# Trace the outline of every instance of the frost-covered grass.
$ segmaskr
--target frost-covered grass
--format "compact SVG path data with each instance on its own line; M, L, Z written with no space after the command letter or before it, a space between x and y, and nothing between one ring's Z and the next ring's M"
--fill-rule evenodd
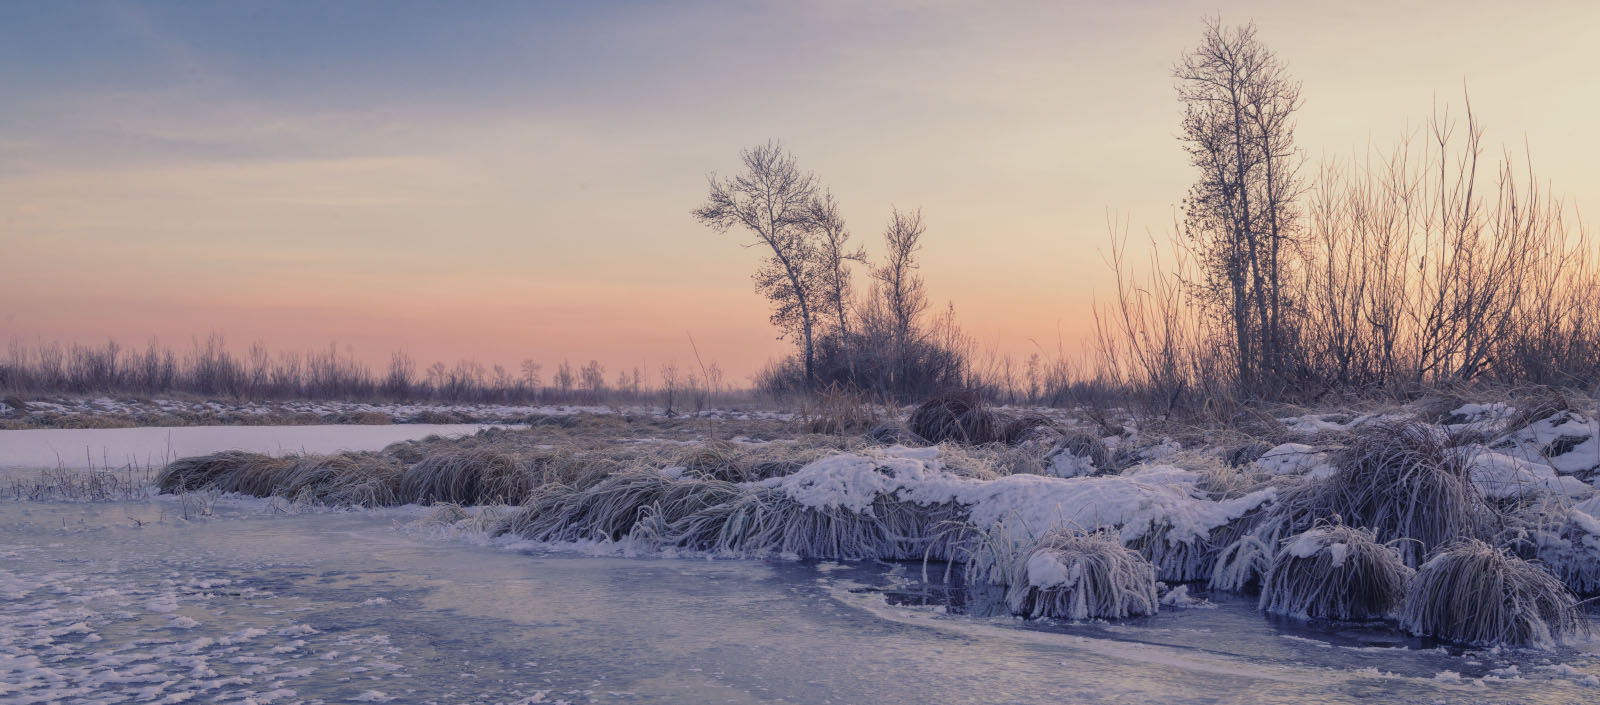
M1410 586L1401 609L1400 622L1409 631L1454 642L1477 645L1508 645L1550 648L1570 638L1589 635L1591 625L1575 597L1556 578L1538 564L1526 561L1480 541L1464 540L1441 551L1421 567Z
M1399 424L1374 424L1364 429L1336 453L1329 472L1291 477L1251 540L1268 545L1313 527L1318 521L1337 519L1351 526L1370 529L1381 543L1402 540L1398 545L1406 565L1417 566L1434 548L1459 539L1487 537L1499 517L1470 477L1469 462L1436 427L1413 423ZM1223 572L1239 570L1229 565Z
M1377 542L1371 531L1327 524L1290 538L1279 550L1266 574L1260 598L1260 608L1266 612L1297 617L1353 621L1381 619L1390 615L1403 599L1413 571L1401 561L1398 551Z
M1116 619L1154 614L1159 610L1154 567L1139 553L1125 547L1117 535L1106 532L1051 531L1018 558L1006 596L1008 607L1016 615L1034 618L1044 617L1080 620L1095 618Z

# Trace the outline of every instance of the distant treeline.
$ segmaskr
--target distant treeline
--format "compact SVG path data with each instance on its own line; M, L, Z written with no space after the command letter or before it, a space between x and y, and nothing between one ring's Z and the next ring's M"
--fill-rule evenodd
M176 394L248 400L314 399L319 400L480 403L665 403L680 408L703 408L711 399L729 394L717 364L690 373L671 362L661 366L659 384L648 385L640 368L621 371L609 378L605 366L595 360L576 366L564 360L546 380L541 364L525 359L516 370L462 359L451 366L439 361L421 370L406 352L394 352L387 367L377 370L334 345L306 352L269 350L262 342L251 345L241 356L230 350L221 336L214 334L182 351L153 341L141 349L126 347L113 340L100 345L71 344L43 341L31 345L13 338L0 362L0 390L9 395L92 394L155 396Z

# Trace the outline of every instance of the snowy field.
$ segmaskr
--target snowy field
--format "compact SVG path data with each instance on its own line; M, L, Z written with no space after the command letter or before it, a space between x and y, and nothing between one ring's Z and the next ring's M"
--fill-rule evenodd
M1209 588L1192 547L1270 511L1288 492L1340 477L1337 443L1351 443L1361 429L1402 418L1396 413L1281 418L1289 438L1232 467L1233 448L1132 431L1092 449L1066 435L982 448L920 447L795 432L774 435L772 420L734 424L605 418L387 448L382 465L345 470L365 482L398 483L387 507L318 507L317 485L291 498L240 496L204 486L158 495L153 474L129 475L110 501L58 501L85 485L64 481L51 499L0 498L0 702L7 703L813 703L1585 703L1600 700L1600 639L1582 636L1548 648L1469 647L1408 635L1394 620L1335 622L1264 615L1255 598ZM1465 439L1443 457L1460 460L1475 491L1501 508L1554 521L1526 540L1575 584L1589 584L1600 544L1600 424L1572 411L1517 422L1508 408L1468 404L1429 426ZM910 535L944 526L952 517L984 528L988 547L1013 551L1049 526L1106 527L1115 542L1155 549L1159 611L1120 619L1018 618L1007 586L914 558L939 541ZM62 445L97 469L238 448L273 455L255 471L294 474L335 450L377 450L394 441L473 432L477 426L393 425L0 431L0 463L18 483L46 468L77 467ZM508 506L404 505L412 472L487 473L507 458L577 485L538 497L554 502L531 514ZM653 493L686 490L736 498L674 519ZM712 533L690 531L732 507L756 507L779 518L739 534L731 521ZM1080 570L1045 555L1025 580L1042 590L1071 588ZM1308 534L1284 544L1288 555L1317 556ZM803 561L795 550L863 559ZM583 480L598 467L613 482ZM871 521L897 522L885 537Z

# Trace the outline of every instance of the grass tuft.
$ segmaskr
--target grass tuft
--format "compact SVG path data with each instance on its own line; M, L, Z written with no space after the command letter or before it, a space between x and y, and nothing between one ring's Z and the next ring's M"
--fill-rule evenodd
M1488 646L1500 645L1551 648L1573 637L1589 635L1589 621L1572 593L1540 564L1526 561L1478 540L1466 540L1448 546L1419 569L1401 607L1400 625L1413 634L1464 644Z
M1356 621L1381 619L1391 614L1405 597L1407 584L1413 573L1402 561L1397 551L1376 541L1371 531L1338 525L1323 525L1288 539L1277 552L1266 574L1259 602L1260 609L1270 613L1309 619Z
M1113 619L1156 614L1159 608L1154 566L1137 552L1126 548L1114 533L1100 532L1053 531L1045 535L1030 549L1022 553L1011 570L1005 601L1013 614L1030 618L1091 619Z

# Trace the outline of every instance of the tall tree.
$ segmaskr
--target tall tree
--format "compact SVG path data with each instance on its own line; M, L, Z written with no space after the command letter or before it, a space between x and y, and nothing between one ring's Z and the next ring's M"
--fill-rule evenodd
M818 251L822 304L833 319L832 323L853 374L854 364L852 349L853 345L849 316L854 298L852 280L851 263L866 263L866 251L858 246L853 249L850 244L850 233L831 193L825 191L812 205L812 225L817 233L819 246Z
M708 176L709 192L706 202L692 212L697 220L719 232L741 227L756 239L747 245L765 249L767 253L753 278L758 291L773 303L772 323L797 339L803 350L805 378L808 385L815 382L813 333L824 286L823 268L819 264L821 244L813 210L820 193L814 174L801 171L794 158L776 140L741 152L744 171L733 178L720 178L714 173Z
M925 231L920 209L909 211L894 210L884 235L886 250L884 263L872 272L880 302L891 326L891 338L895 384L903 383L907 366L907 350L912 343L917 342L917 321L926 310L928 304L916 257L921 248L921 239Z
M1185 232L1205 271L1204 298L1233 330L1239 384L1249 388L1259 383L1283 384L1288 366L1284 309L1291 304L1281 293L1287 278L1284 251L1298 228L1297 200L1303 190L1298 173L1303 160L1294 143L1294 114L1301 104L1300 85L1290 77L1282 61L1257 39L1254 24L1226 28L1218 18L1208 18L1199 45L1184 54L1174 69L1179 98L1185 105L1181 139L1199 176L1185 201Z

